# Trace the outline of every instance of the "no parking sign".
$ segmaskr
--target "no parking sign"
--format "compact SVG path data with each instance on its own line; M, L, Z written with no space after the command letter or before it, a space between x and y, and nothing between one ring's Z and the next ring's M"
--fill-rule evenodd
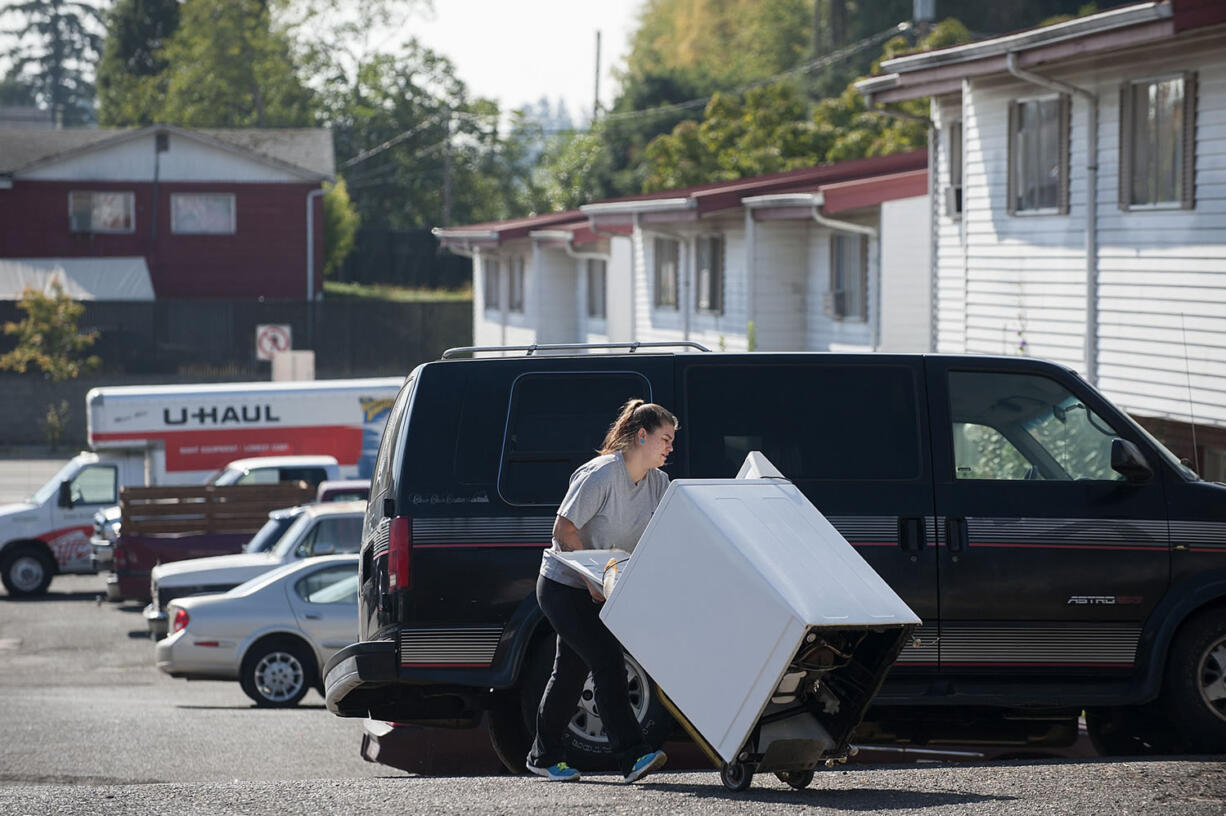
M275 355L282 352L292 349L292 330L290 324L262 324L256 326L256 352L258 360L272 360Z

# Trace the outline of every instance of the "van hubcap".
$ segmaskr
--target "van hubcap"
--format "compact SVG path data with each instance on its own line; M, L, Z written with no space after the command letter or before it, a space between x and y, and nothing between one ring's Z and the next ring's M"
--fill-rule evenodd
M585 682L578 709L569 725L570 730L577 735L593 742L608 742L595 698L595 686L590 672ZM649 701L648 687L645 674L640 666L627 655L625 663L628 693L632 710L639 723L643 721Z
M293 697L303 685L304 673L302 665L293 655L283 652L273 652L264 656L255 666L255 684L261 695L273 702L283 702Z
M1198 682L1202 698L1208 707L1217 717L1226 720L1226 637L1222 637L1207 648L1199 661L1198 672Z
M17 590L27 592L35 590L43 582L45 575L45 569L41 560L33 556L25 555L15 558L10 569L10 579Z

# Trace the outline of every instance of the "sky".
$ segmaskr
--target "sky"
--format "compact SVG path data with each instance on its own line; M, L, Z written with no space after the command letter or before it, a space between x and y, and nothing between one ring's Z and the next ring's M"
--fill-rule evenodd
M554 105L561 97L574 120L591 116L595 86L596 30L601 31L601 67L600 94L602 105L611 106L616 90L612 69L623 64L643 0L443 0L434 0L433 12L416 13L407 20L402 30L430 49L448 57L473 95L498 99L503 110L519 108L545 97Z

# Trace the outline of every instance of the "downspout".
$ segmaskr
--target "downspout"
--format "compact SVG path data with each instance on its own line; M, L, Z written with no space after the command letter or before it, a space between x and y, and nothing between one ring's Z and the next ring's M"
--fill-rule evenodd
M1017 63L1017 52L1008 52L1005 64L1009 73L1020 79L1042 87L1062 93L1080 96L1087 102L1087 192L1085 241L1086 267L1086 305L1085 354L1086 380L1092 385L1097 385L1098 369L1098 268L1097 249L1098 99L1096 94L1079 87L1045 77L1020 68Z
M815 222L832 230L864 235L874 240L878 239L879 231L871 227L826 217L820 211L821 204L817 203L812 206L812 217ZM877 244L875 276L877 281L875 288L874 311L872 326L872 346L875 352L880 346L880 327L881 320L880 303L882 283L881 278L881 261L880 240Z

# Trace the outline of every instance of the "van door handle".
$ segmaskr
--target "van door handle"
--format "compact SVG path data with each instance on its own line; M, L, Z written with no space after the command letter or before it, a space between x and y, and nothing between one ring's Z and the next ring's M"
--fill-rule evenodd
M321 615L317 613L305 613L304 616L306 619L315 620L321 620Z
M968 526L965 518L958 518L948 517L946 521L946 546L951 553L961 552L968 547Z
M925 545L925 538L923 518L917 517L900 517L898 521L898 537L899 545L904 552L917 553L923 550Z

